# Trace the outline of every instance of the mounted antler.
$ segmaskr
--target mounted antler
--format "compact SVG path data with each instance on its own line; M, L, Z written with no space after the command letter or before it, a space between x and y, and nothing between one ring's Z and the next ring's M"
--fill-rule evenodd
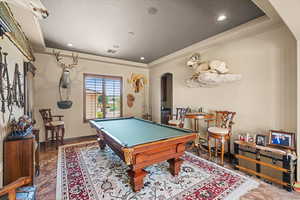
M73 52L72 55L72 64L67 64L63 62L63 57L59 51L52 50L57 62L62 68L62 73L60 77L59 83L59 87L60 101L57 102L58 107L62 109L67 109L71 107L72 105L72 101L69 100L70 96L71 86L71 76L70 78L71 69L72 69L78 65L78 55L75 56ZM65 98L63 98L63 94L65 94Z
M71 69L77 66L78 64L78 54L75 56L73 52L72 55L73 63L71 64L67 64L62 62L63 58L63 57L59 51L57 51L57 52L53 50L53 53L55 57L58 64L60 64L60 66L64 69Z

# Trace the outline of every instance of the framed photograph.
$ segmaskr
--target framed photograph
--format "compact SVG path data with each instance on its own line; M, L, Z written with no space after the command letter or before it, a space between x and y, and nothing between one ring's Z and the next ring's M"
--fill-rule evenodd
M245 142L251 143L255 143L255 135L254 134L246 133L245 140Z
M239 135L239 140L242 141L246 141L246 137L243 135Z
M288 149L294 150L295 148L295 133L293 133L282 131L274 130L270 130L269 145L272 146L276 146Z
M251 143L255 143L255 136L250 136L250 134L247 138L247 142Z
M267 142L267 136L265 135L257 135L256 138L256 145L265 146L266 146Z

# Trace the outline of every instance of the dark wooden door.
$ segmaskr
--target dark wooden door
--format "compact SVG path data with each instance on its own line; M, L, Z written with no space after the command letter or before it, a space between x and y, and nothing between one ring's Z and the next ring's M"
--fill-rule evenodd
M164 109L166 110L161 110L161 123L164 124L168 124L169 118L170 120L171 113L171 109Z

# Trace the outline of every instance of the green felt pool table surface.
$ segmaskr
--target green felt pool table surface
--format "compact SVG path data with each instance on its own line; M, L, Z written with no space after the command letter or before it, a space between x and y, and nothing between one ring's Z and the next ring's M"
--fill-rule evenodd
M164 125L158 124L153 122L131 117L133 118L127 118L105 119L101 119L89 120L96 128L101 129L118 141L122 145L126 147L132 147L138 145L144 144L161 140L166 139L183 136L187 135L192 133L192 131L184 129L181 129Z

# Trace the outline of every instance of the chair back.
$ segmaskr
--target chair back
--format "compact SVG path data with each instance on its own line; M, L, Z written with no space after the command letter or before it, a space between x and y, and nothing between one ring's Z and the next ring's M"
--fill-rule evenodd
M0 189L0 199L7 199L11 200L20 199L25 196L27 196L31 197L32 196L27 193L33 193L32 197L35 199L35 193L36 188L33 186L26 190L24 189L22 192L22 188L19 187L25 186L29 184L32 184L32 178L30 177L22 177ZM20 195L17 194L17 188L20 188L20 192L19 190ZM8 194L8 199L7 196L3 196L3 195ZM33 198L25 198L29 200Z
M228 128L230 133L231 133L232 127L233 123L234 125L233 119L236 114L236 112L224 111L216 111L216 126L222 128Z
M44 124L48 123L49 122L53 121L52 118L51 109L40 109L39 111L42 117Z
M176 108L176 120L180 120L183 121L186 113L188 109L186 108Z

